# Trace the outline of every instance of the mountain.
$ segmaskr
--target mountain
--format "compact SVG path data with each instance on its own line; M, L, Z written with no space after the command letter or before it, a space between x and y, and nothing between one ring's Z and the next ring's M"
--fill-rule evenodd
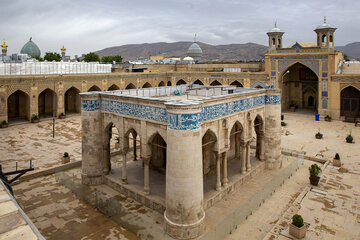
M150 54L166 54L171 57L185 57L188 49L193 42L188 42L182 41L180 42L167 43L165 42L137 44L132 44L112 47L97 51L96 52L100 57L105 56L121 55L123 57L124 61L135 60L140 57L148 58ZM254 43L220 45L212 45L200 42L197 42L203 51L203 55L202 60L206 61L213 60L252 60L263 59L268 47L266 46ZM335 48L349 56L349 57L360 58L360 42L354 42L343 46L336 46Z
M344 46L336 46L335 48L340 51L344 53L350 57L353 57L359 59L360 57L360 42L352 42L354 43L350 43Z
M125 61L131 60L135 60L140 57L149 58L149 53L154 54L166 54L171 57L186 57L186 53L192 42L187 42L183 41L181 42L166 43L164 42L137 44L131 44L107 48L95 52L101 57L104 56L121 55ZM200 42L197 42L203 51L203 55L202 60L250 60L263 59L268 46L252 43L220 45L212 45Z

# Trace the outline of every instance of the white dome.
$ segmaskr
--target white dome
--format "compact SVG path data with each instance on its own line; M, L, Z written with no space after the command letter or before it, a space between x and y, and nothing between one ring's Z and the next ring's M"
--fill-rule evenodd
M184 58L183 57L183 61L194 61L194 59L192 57L188 56Z

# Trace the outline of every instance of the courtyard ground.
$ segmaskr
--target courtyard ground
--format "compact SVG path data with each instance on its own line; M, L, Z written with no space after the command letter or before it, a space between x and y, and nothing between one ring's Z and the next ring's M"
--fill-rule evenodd
M354 124L337 121L328 122L322 121L318 122L314 121L314 115L294 113L285 113L285 122L289 124L282 130L282 148L304 151L309 156L323 157L330 160L334 157L335 153L339 153L343 164L342 168L335 168L329 165L325 168L317 191L311 190L306 193L295 210L303 216L306 223L310 223L306 239L360 239L360 161L360 127L355 127ZM132 233L125 230L94 209L75 197L70 191L56 182L53 176L42 177L15 185L14 189L19 202L23 204L26 212L40 230L44 230L48 239L58 239L65 236L60 234L60 229L70 236L71 231L83 231L82 239L95 239L100 236L105 239L115 239L120 237L124 239L137 239ZM0 129L0 161L5 171L15 170L15 162L19 161L19 168L28 167L28 161L32 159L36 169L44 169L59 165L62 154L66 151L70 153L72 160L81 160L81 139L80 116L75 115L63 120L56 120L56 137L52 139L52 121L43 121L37 124L22 124L11 126L6 129ZM294 203L305 189L309 189L308 168L313 162L305 160L304 165L288 180L245 221L237 227L227 239L288 239L286 216L290 209L294 209ZM354 145L345 142L345 138L351 129L355 141ZM317 140L314 136L319 128L324 135L323 139ZM97 232L96 227L99 222L105 222L104 227Z

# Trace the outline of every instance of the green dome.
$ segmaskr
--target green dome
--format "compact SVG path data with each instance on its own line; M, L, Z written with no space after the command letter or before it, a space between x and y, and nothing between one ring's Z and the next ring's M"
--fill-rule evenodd
M203 57L202 56L203 53L202 50L199 45L195 42L189 47L189 48L187 52L187 55L193 58Z
M39 57L41 54L39 47L32 41L32 38L30 38L30 39L22 48L20 52L20 53L25 54L27 54L32 57Z

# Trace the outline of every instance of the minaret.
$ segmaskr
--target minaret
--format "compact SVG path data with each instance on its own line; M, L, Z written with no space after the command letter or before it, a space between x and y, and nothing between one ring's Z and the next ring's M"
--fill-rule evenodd
M65 57L66 49L63 44L63 48L62 46L61 51L62 61L65 61Z
M317 36L317 46L323 48L334 48L334 33L337 28L331 25L326 22L326 15L324 18L324 23L318 26L314 31L316 32Z
M282 37L284 33L277 27L277 21L275 21L275 23L274 28L270 30L267 34L269 38L269 48L270 50L274 50L280 48L282 48Z
M2 59L4 62L4 57L7 56L7 52L8 44L7 46L4 39L4 41L2 45L1 44L2 54Z

